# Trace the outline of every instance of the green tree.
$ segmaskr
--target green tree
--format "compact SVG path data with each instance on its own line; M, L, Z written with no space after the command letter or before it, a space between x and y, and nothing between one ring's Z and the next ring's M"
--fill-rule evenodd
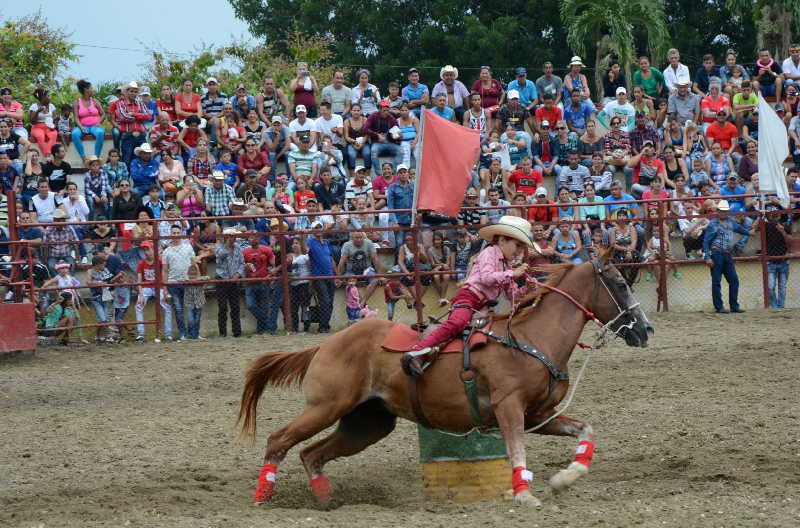
M20 93L22 99L32 98L29 93L37 86L55 88L58 75L68 62L76 59L77 55L73 53L74 45L68 42L69 35L64 30L50 26L41 11L18 19L4 21L0 29L0 86L8 86Z
M667 43L667 35L666 20L663 0L564 0L560 7L561 18L567 29L567 42L577 54L586 56L587 43L594 45L596 52L595 65L601 65L609 53L615 56L626 73L630 85L631 68L636 56L637 33L641 33L647 40L650 55L660 57ZM602 93L602 69L598 67L594 70L598 93Z
M776 59L782 59L788 56L788 51L793 28L796 32L800 27L800 0L726 0L728 8L743 19L750 18L754 19L757 32L757 47L770 49Z

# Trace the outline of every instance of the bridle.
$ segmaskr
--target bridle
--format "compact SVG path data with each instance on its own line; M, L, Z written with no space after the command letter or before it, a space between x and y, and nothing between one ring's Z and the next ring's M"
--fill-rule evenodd
M600 291L599 284L603 287L617 309L617 315L605 323L599 320L595 314L573 296L567 292L559 288L540 281L531 275L526 275L526 280L530 283L562 296L578 308L587 318L598 326L600 330L597 340L599 344L587 345L583 343L577 343L582 348L601 348L610 338L604 337L610 332L612 337L619 337L623 330L632 330L637 321L635 315L628 324L622 324L615 330L611 328L618 320L640 306L639 302L623 308L609 287L603 274L602 266L595 258L591 262L594 272L594 286L593 305L597 300ZM517 312L517 305L515 305L509 318L508 331L511 336L511 321Z

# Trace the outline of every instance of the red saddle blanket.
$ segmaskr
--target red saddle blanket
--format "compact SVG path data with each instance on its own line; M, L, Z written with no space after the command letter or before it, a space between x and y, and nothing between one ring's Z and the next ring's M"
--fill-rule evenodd
M382 344L383 349L393 352L406 352L415 344L420 340L420 333L405 324L399 323L395 323L386 336ZM439 353L444 353L463 352L463 339L459 338L448 343ZM469 343L471 348L485 344L489 338L484 333L474 332ZM482 328L488 331L491 327L492 321Z

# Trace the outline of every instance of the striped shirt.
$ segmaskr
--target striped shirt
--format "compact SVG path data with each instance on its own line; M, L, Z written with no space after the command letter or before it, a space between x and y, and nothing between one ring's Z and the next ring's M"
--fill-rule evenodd
M221 114L223 106L228 102L228 98L223 92L218 92L213 100L208 92L201 97L201 104L204 114L209 114L214 115Z
M144 127L143 123L153 119L152 114L142 101L137 97L134 102L124 99L117 100L115 111L115 119L117 123L117 127L122 133L137 132L144 132Z
M288 161L295 164L295 176L310 176L312 173L312 169L316 159L317 153L309 151L302 152L300 149L289 152L288 157Z

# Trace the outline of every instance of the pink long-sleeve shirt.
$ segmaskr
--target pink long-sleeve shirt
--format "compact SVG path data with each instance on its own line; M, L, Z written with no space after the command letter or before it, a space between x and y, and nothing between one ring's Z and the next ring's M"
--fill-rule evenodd
M484 301L497 300L503 292L512 302L525 292L527 288L518 286L512 277L513 271L509 263L498 246L492 245L485 248L476 258L470 273L464 285L483 297Z

